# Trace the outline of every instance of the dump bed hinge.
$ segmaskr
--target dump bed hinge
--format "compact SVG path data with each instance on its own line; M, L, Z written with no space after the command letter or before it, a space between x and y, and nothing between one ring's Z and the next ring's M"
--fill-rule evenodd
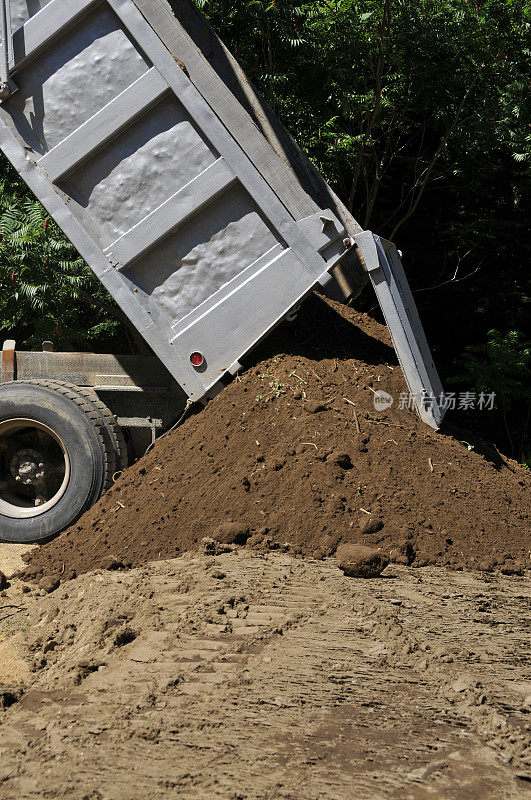
M430 351L414 299L403 268L400 256L394 244L368 231L356 235L354 240L362 257L384 315L415 407L422 420L435 429L441 426L446 410L444 391Z

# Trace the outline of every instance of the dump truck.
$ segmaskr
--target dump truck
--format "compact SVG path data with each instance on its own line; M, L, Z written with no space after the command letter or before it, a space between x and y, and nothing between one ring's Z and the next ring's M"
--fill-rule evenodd
M288 133L199 12L185 0L0 0L0 149L109 292L146 345L146 354L130 355L55 352L52 342L44 342L42 352L19 351L13 339L3 344L0 377L0 539L9 542L40 542L67 528L103 494L136 454L178 423L192 403L206 404L238 373L247 354L277 326L290 318L314 289L344 303L356 297L370 280L374 287L417 410L426 423L437 429L444 418L443 392L396 246L369 231L364 231Z

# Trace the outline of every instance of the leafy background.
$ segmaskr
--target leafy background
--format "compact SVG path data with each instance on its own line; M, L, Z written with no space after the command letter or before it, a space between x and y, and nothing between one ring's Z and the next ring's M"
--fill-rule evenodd
M528 182L531 151L529 92L531 7L520 0L321 0L305 3L296 0L195 0L198 5L285 124L364 227L368 227L397 242L444 382L457 391L497 391L497 411L467 416L467 424L478 427L506 453L525 462L530 462L529 426L531 411L531 344L529 336L529 255L526 236L529 214ZM136 347L135 338L115 306L62 235L3 159L0 166L1 186L0 332L15 337L21 346L34 347L49 338L64 349L122 350ZM380 314L369 290L355 303L366 312Z

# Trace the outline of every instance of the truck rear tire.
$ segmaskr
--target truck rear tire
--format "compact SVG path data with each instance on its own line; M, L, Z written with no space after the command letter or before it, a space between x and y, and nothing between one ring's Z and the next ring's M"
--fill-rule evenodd
M123 432L112 412L109 409L99 398L95 391L91 388L75 386L71 385L73 389L92 404L102 418L112 441L115 461L112 477L116 474L120 474L128 467L129 461L127 446ZM110 487L105 486L105 490Z
M43 541L67 528L97 501L103 491L111 485L113 475L120 467L116 444L110 432L109 423L89 398L80 393L75 386L53 381L16 381L0 385L0 541L26 543Z

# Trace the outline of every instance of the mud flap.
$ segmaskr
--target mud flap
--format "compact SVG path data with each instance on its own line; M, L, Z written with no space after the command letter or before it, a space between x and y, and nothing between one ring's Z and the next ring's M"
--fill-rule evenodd
M436 430L440 428L446 411L444 391L432 357L413 297L396 247L390 242L375 235L370 231L365 231L355 236L355 241L362 257L384 315L402 369L416 410L421 419Z

